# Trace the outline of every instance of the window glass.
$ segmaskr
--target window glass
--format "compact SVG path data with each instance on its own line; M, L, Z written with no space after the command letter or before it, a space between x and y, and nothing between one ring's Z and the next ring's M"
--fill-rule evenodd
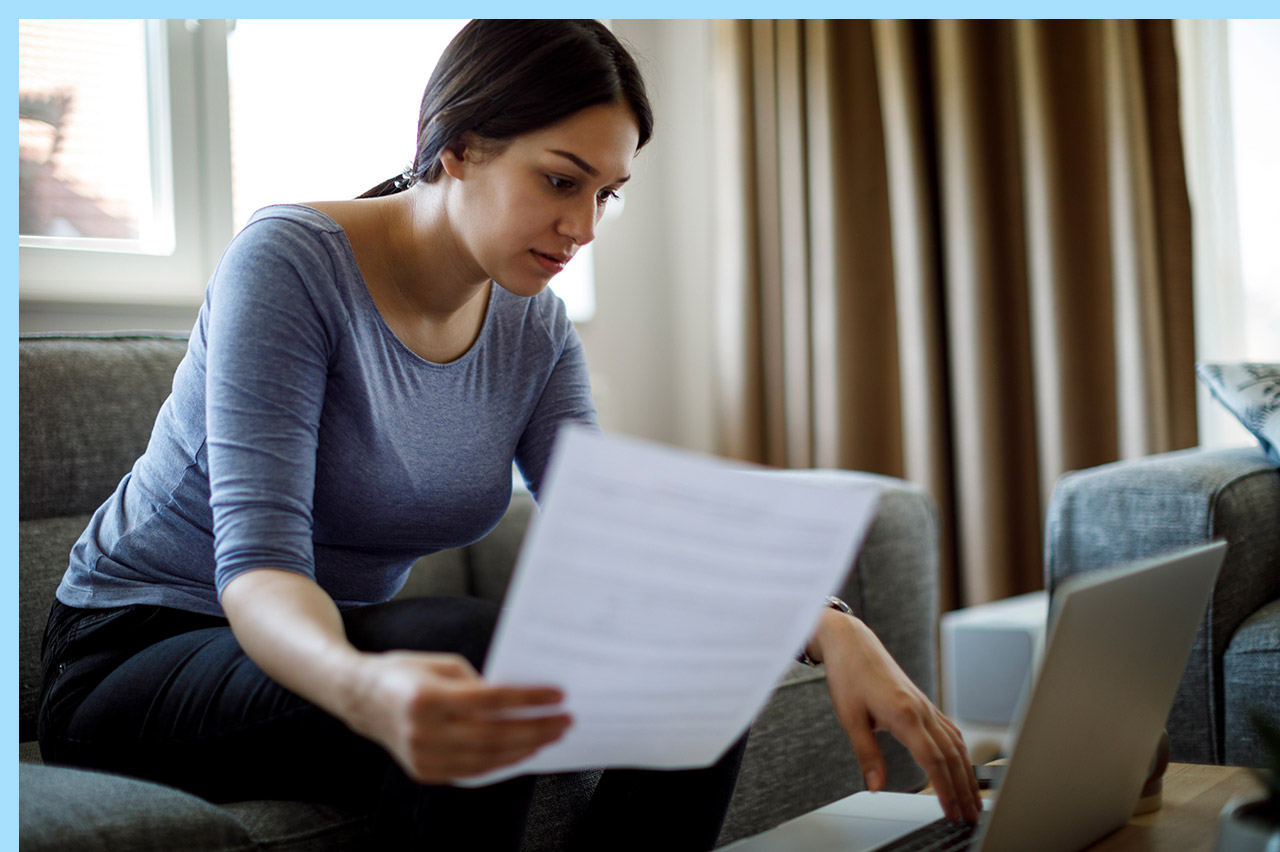
M156 211L148 65L148 26L142 20L21 20L19 26L19 241L26 245L75 244L82 238L120 241L112 248L162 253L172 249L172 224Z
M1280 161L1275 154L1280 148L1280 111L1276 107L1275 81L1280 80L1280 20L1234 20L1229 22L1231 90L1237 201L1239 209L1240 264L1244 306L1244 357L1261 361L1280 362L1280 250L1276 237L1280 230Z

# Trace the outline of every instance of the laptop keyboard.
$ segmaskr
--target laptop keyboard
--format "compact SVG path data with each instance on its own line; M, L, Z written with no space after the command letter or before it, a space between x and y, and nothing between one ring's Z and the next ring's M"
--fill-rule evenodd
M960 822L952 822L943 818L927 824L885 845L877 847L877 852L957 852L968 849L972 842L978 825Z

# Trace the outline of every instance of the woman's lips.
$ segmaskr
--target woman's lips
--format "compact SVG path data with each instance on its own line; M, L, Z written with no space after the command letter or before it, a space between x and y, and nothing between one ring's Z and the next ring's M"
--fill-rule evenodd
M560 272L571 258L571 255L551 255L542 253L531 249L531 253L543 269L552 274L556 274Z

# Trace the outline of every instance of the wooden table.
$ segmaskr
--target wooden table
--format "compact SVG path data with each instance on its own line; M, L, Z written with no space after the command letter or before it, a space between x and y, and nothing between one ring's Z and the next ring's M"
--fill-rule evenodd
M1224 805L1237 795L1260 793L1262 788L1258 780L1249 770L1236 767L1184 764L1171 764L1164 777L1163 804L1159 810L1131 818L1127 825L1109 835L1089 848L1091 852L1213 852L1217 834L1217 822Z
M1259 794L1262 785L1249 770L1241 768L1171 763L1164 775L1163 804L1158 810L1131 818L1128 823L1087 848L1087 852L1214 852L1220 813L1227 802L1239 796ZM851 796L789 821L755 836L741 839L727 846L739 852L779 852L783 850L830 850L855 846L862 848L893 836L867 827L872 820L859 820L859 809L852 805L857 796Z
M1261 783L1249 769L1211 765L1185 764L1170 764L1163 779L1163 803L1159 810L1131 818L1127 824L1089 847L1084 852L1214 852L1217 836L1218 818L1225 804L1236 796L1262 793ZM921 792L931 796L931 787ZM992 762L996 764L1007 762L1003 759Z

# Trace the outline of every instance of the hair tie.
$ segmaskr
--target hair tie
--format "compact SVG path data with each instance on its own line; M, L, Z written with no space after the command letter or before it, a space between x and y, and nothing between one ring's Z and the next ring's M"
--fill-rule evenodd
M418 181L412 165L405 168L400 175L395 178L393 184L394 191L402 191L412 186Z

